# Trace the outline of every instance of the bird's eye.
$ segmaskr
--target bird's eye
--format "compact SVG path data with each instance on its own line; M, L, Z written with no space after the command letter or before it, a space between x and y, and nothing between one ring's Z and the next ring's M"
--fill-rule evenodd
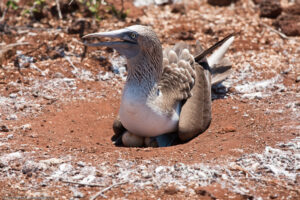
M131 38L134 39L136 38L136 34L135 33L131 33Z

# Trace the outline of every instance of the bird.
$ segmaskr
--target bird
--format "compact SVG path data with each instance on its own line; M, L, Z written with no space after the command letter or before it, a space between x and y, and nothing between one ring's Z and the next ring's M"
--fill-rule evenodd
M128 74L123 90L118 116L114 121L113 126L114 134L112 139L117 146L136 147L165 147L182 143L186 143L205 131L209 127L211 120L211 86L221 82L228 77L231 71L231 62L223 56L234 40L235 35L231 34L226 37L209 48L204 50L198 41L196 45L197 55L193 56L189 49L189 46L183 42L177 43L174 47L170 47L163 50L160 40L154 31L150 26L140 25L133 25L128 27L112 31L91 33L83 36L84 39L91 38L116 38L117 40L94 43L83 42L87 46L106 46L114 49L122 55L126 57Z

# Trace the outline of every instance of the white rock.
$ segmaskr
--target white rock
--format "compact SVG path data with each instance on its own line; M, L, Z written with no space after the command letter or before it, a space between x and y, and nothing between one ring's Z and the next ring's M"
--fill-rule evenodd
M106 81L107 80L111 79L113 76L114 75L110 72L105 72L105 74L102 74L101 71L98 75L98 80Z
M9 96L9 97L14 99L17 98L18 94L16 93L11 93Z
M25 124L21 126L20 129L25 130L31 130L31 124Z
M88 176L84 178L81 182L81 183L85 184L89 184L93 182L96 178L94 175L88 175Z
M263 96L262 92L254 92L256 93L244 94L241 96L242 98L253 99L262 99L263 97Z
M8 118L5 119L10 120L17 120L18 119L17 115L13 114L10 115L6 117Z
M9 134L7 137L7 139L13 139L13 134Z
M61 159L55 158L50 158L50 159L39 161L48 165L55 165L65 162Z
M85 164L87 163L81 161L77 162L77 164L79 167L83 167L87 165Z
M69 172L73 169L72 165L67 163L64 163L59 166L59 170L62 172Z
M4 154L4 155L0 157L0 163L2 163L6 165L10 162L16 160L23 158L24 154L23 156L23 153L17 152L12 152L14 153Z
M84 196L85 195L81 192L77 190L79 189L75 188L70 188L71 192L72 191L74 199L75 198L83 198Z
M163 171L164 169L164 167L163 166L159 166L155 169L155 173L159 173Z

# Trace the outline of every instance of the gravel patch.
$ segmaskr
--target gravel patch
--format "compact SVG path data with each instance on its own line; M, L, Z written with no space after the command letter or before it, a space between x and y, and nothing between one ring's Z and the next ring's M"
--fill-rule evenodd
M195 195L194 189L200 186L205 186L217 183L233 192L244 195L254 195L256 199L255 192L258 187L263 187L271 182L275 183L293 190L297 189L297 180L299 179L300 153L300 139L299 137L287 143L280 143L275 147L267 146L262 153L246 154L235 160L229 162L225 160L219 164L209 164L199 163L190 165L182 163L177 163L173 165L159 165L159 161L151 160L145 160L138 164L133 160L118 159L112 166L110 162L104 162L94 166L81 161L73 162L71 156L60 158L53 158L37 160L34 152L29 153L15 152L0 155L0 176L2 180L13 179L22 175L29 176L35 174L35 178L42 179L43 184L49 186L58 183L77 183L74 185L100 185L107 186L113 183L125 182L131 185L129 192L134 192L143 189L160 189L171 185L181 191L185 191ZM30 184L26 182L22 184L23 189L30 186L39 187L40 183L32 180ZM84 196L71 185L70 189L75 196ZM15 166L19 166L19 170L15 170Z

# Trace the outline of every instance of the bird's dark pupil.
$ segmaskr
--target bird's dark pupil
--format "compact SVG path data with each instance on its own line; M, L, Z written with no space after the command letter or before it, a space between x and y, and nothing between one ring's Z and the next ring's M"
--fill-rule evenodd
M132 38L135 38L135 34L133 32L131 35Z

